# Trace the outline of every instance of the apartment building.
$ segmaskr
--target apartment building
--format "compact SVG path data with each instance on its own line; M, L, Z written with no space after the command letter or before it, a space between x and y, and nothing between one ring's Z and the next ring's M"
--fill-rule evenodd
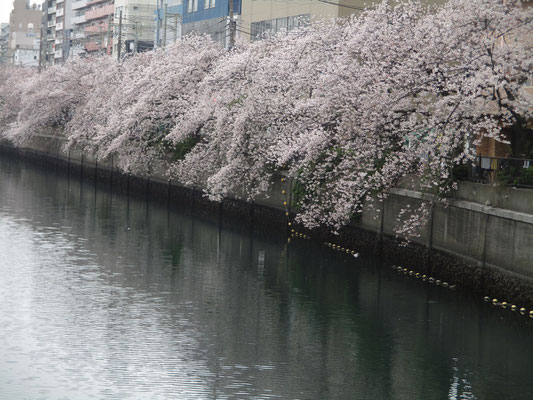
M61 63L67 60L70 54L72 27L72 0L56 0L56 18L54 44L55 44L54 63Z
M10 15L8 43L7 57L12 64L24 66L39 66L39 48L41 36L41 22L42 12L40 8L34 5L31 8L29 0L13 0L13 9Z
M42 24L43 38L42 54L43 60L43 64L50 65L66 62L70 54L72 30L72 7L71 9L72 0L45 0L42 6L43 12ZM46 37L44 34L46 31Z
M72 45L71 54L75 56L83 56L93 53L110 53L111 49L113 29L114 0L71 0L71 18L72 28L71 41Z

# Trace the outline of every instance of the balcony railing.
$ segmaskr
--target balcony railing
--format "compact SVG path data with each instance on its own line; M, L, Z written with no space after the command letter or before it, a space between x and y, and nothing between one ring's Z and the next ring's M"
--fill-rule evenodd
M50 27L54 27L55 25L55 20L50 20L52 21L48 21L47 26Z
M64 26L64 23L62 22L60 22L56 24L56 31L61 30L63 30Z
M99 34L103 32L107 32L108 26L107 21L106 23L102 23L97 25L89 26L85 28L85 31L87 35L92 35Z
M86 51L90 52L100 50L101 47L100 44L99 44L95 42L87 42L85 45L85 47Z
M64 15L64 8L60 8L62 9L57 9L56 13L56 17L60 17Z
M456 167L453 173L455 178L459 180L469 180L482 183L498 183L512 186L533 188L533 159L511 158L501 158L478 156L472 166Z
M54 6L55 7L51 7L47 9L47 13L49 14L53 14L56 13L56 7Z
M73 24L80 24L86 22L86 16L84 15L80 15L82 16L78 16L72 17L72 20L71 20Z
M82 39L86 37L85 33L81 32L72 32L71 34L71 38L74 39Z
M87 21L108 16L114 14L114 6L115 5L111 4L102 7L87 11L85 14Z
M72 10L76 10L85 7L87 4L87 0L80 0L72 3Z

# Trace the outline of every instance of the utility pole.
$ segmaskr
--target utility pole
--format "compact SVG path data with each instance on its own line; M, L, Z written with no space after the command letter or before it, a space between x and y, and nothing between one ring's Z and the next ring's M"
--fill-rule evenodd
M101 25L100 30L100 42L99 51L101 51L105 48L104 43L105 33L103 28Z
M139 36L138 32L140 24L139 22L135 22L135 39L134 44L135 52L137 53L139 52L138 45L138 36Z
M118 37L117 56L117 60L120 61L121 55L121 50L122 32L122 23L123 15L122 10L120 10L119 19L119 33Z
M64 29L63 32L62 54L62 62L64 63L68 60L69 56L69 45L70 37L69 33L67 29Z
M163 25L163 33L162 46L163 48L166 47L167 35L167 15L168 5L166 4L164 4L164 8Z
M107 49L106 53L109 55L111 54L112 50L112 44L113 39L112 34L112 20L113 16L109 14L108 19L108 32L107 45Z
M40 73L42 68L42 64L43 40L43 28L41 28L40 30L40 34L39 53L39 61L38 72ZM45 32L46 34L46 31Z
M177 41L178 31L178 13L174 14L174 44Z
M153 48L161 46L160 45L160 32L161 22L160 11L161 9L159 0L157 0L157 19L156 38L156 42Z
M229 0L229 20L230 18L229 24L229 28L230 32L229 33L230 36L229 47L230 50L234 48L235 42L236 25L234 19L234 2L233 0Z

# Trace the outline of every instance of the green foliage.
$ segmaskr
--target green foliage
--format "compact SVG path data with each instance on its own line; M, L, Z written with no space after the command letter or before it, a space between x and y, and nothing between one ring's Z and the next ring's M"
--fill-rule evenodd
M246 96L243 95L233 100L227 104L227 107L230 109L234 106L242 104Z
M200 139L196 137L190 137L174 145L171 151L172 157L172 161L183 160L189 152L193 149L195 145L199 143Z
M292 202L291 207L296 210L300 210L301 208L301 204L304 198L307 193L307 190L304 184L301 180L297 179L296 178L293 182L292 191Z
M176 161L183 160L186 156L200 140L198 137L189 137L175 144L166 139L166 137L170 131L170 126L168 123L160 122L154 130L145 133L145 143L152 148L157 148L164 153L170 155L171 161Z
M528 168L523 168L518 179L520 185L521 184L522 185L533 186L533 166Z
M533 186L533 166L528 168L510 168L502 169L498 171L497 179L500 185L526 186Z
M454 179L459 181L466 180L468 177L468 165L466 164L462 164L458 165L455 165L452 170L453 177Z

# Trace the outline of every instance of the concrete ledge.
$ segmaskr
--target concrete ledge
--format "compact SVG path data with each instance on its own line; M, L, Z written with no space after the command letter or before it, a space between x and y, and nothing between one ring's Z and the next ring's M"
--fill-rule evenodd
M491 215L502 218L527 223L533 225L533 214L524 213L502 208L498 208L474 202L463 200L459 200L451 198L447 198L440 201L440 204L453 207L460 208L480 213ZM400 189L392 189L389 193L420 200L434 200L435 197L416 191L408 189Z
M392 234L395 222L395 212L407 202L419 204L428 197L419 192L407 189L393 189L380 214L373 210L367 210L361 219L344 228L338 235L333 235L326 228L308 232L315 240L334 242L348 248L381 256L387 262L410 267L414 270L457 285L481 296L486 295L533 308L533 215L527 213L495 207L460 199L448 199L437 207L430 224L416 241L403 246ZM109 182L111 190L118 190L128 195L147 196L168 206L188 210L199 218L218 219L232 226L242 224L273 230L286 235L288 231L283 201L281 181L273 182L272 194L252 203L234 199L226 199L220 203L214 203L205 198L201 191L184 187L161 176L139 177L119 172L112 161L100 162L75 151L67 153L49 151L50 147L42 152L35 149L18 149L5 145L0 147L0 151L8 155L14 155L85 179ZM290 188L291 182L287 181L283 188ZM306 232L302 227L294 227L301 232Z

